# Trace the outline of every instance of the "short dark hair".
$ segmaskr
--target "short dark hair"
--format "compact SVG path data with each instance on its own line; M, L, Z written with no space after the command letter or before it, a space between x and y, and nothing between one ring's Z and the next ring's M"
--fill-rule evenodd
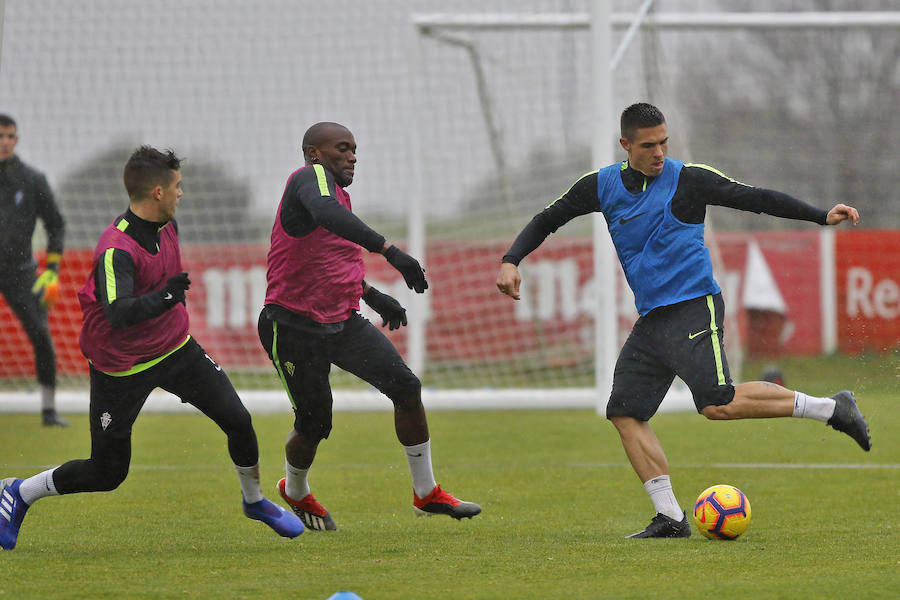
M133 200L145 199L156 185L168 185L172 180L174 176L172 172L180 170L181 158L177 157L172 149L162 152L150 146L144 145L134 151L124 167L123 180L129 197Z
M653 127L666 123L665 117L657 107L648 103L640 102L631 105L624 110L621 115L620 124L621 137L630 140L632 139L637 129Z
M0 126L7 127L11 126L13 127L17 127L16 121L9 115L0 113Z

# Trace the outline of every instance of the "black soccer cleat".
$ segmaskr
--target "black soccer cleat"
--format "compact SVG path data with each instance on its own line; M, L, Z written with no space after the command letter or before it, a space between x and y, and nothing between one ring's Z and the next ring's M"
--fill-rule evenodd
M56 426L57 427L69 427L69 422L59 416L55 409L42 409L42 425L50 427Z
M853 392L845 390L831 396L835 401L835 411L826 424L838 431L844 432L855 440L863 450L867 451L871 450L871 439L867 423L859 411Z
M683 519L679 522L661 513L657 514L646 528L640 531L626 537L626 539L643 538L687 538L691 536L691 529L686 514L683 512Z

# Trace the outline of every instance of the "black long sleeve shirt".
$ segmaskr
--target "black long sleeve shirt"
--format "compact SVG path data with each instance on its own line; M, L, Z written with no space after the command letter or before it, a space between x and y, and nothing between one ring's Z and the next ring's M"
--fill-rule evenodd
M134 284L135 263L132 257L127 251L120 249L113 249L112 274L115 280L116 299L110 304L107 292L107 271L101 263L96 266L94 275L95 279L96 297L103 304L105 314L115 328L122 328L154 318L171 308L172 303L164 300L162 295L158 290L137 297L133 296ZM116 225L121 219L126 219L129 225L125 230L125 234L130 236L143 248L153 255L159 252L160 232L164 226L174 227L178 231L177 224L174 220L166 223L151 222L140 218L129 209L115 221Z
M820 209L782 192L749 186L733 180L709 166L697 164L685 164L681 171L676 189L671 202L672 214L683 223L698 224L704 222L707 205L723 206L756 213L764 213L779 217L814 222L824 226L826 222L827 211ZM581 177L566 193L538 214L526 225L502 260L517 265L521 260L540 245L546 237L575 217L595 212L598 206L597 189L597 171ZM634 169L624 162L621 175L624 186L630 193L638 193L647 187L653 179Z
M336 183L328 169L324 169L327 190L322 189L314 168L303 168L290 178L283 196L280 220L285 232L294 237L302 237L311 233L320 226L343 238L353 242L371 252L380 252L385 242L385 237L372 229L337 200ZM319 323L277 305L266 305L270 318L304 331L321 334L337 333L343 329L343 323ZM361 290L365 289L365 282L361 281Z
M0 272L20 269L27 265L33 265L32 238L38 218L42 220L47 233L47 253L63 253L65 224L64 219L55 201L50 187L44 174L22 162L16 155L0 163Z
M334 177L328 170L324 169L328 191L326 196L320 186L314 168L306 168L301 170L289 180L284 196L281 214L281 223L286 232L293 237L302 237L311 233L320 226L343 238L356 243L370 252L380 252L385 241L384 237L372 229L337 200Z

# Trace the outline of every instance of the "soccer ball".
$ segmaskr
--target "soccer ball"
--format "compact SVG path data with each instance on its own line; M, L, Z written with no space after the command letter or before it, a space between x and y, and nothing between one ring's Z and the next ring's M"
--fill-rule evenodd
M736 487L726 484L718 484L708 488L700 494L695 504L693 513L695 523L701 534L711 539L733 540L745 532L749 525L751 518L751 509L749 501L743 492Z

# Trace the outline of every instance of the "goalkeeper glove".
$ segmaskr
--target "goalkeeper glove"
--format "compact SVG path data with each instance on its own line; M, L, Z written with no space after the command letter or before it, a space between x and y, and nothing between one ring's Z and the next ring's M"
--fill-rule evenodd
M429 287L425 277L425 273L418 261L392 244L383 254L389 263L402 274L408 287L418 293L422 293Z
M362 299L374 310L381 316L383 320L382 327L389 325L390 330L398 329L399 327L407 325L406 311L397 300L390 296L379 291L373 287L369 287L369 289L363 294Z
M191 282L187 273L183 272L168 279L166 285L160 292L162 299L166 305L171 306L179 302L186 304L185 291L189 289Z
M46 308L50 308L58 301L60 296L58 278L58 273L52 268L47 268L36 280L31 289L32 294L36 296L41 305Z

